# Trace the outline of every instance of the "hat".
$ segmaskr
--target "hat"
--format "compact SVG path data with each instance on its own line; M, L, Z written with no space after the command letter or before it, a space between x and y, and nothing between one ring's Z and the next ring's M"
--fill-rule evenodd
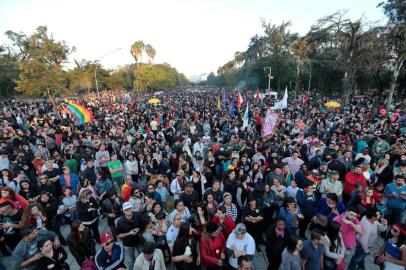
M37 227L31 226L27 227L26 227L22 229L20 233L22 237L24 237L32 233L36 228Z
M217 224L213 222L209 221L206 225L206 232L210 234L215 232L217 231L219 227L218 224Z
M122 209L123 211L131 208L132 210L133 207L131 203L130 202L126 202L124 203L123 204Z
M232 231L236 234L242 233L240 234L246 233L246 227L243 223L239 223L235 226L237 227Z
M177 175L178 175L183 177L184 175L184 171L182 170L178 170L176 174Z
M105 232L101 234L100 239L101 244L103 244L107 242L111 239L113 239L113 237L112 233L108 232Z
M310 172L313 174L319 174L319 171L316 169L314 169Z

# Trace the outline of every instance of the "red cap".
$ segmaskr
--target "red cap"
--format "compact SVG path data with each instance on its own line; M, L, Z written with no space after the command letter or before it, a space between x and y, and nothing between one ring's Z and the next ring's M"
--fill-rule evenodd
M113 238L113 237L112 233L108 232L105 232L101 234L100 239L101 244L103 244L107 242L111 239Z

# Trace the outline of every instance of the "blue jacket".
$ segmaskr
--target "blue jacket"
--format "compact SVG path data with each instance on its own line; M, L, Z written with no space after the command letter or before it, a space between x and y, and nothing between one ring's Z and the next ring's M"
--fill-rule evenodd
M317 193L313 193L313 196L308 196L303 190L299 190L296 195L296 199L297 203L299 206L302 214L306 217L311 217L314 215L315 209L316 204L318 200L318 195L315 194Z
M328 220L332 220L332 219L337 216L332 213L332 208L329 207L326 202L326 198L321 198L323 199L320 199L317 205L315 210L315 214L322 214L322 215L327 217ZM342 202L338 202L336 206L337 211L341 214L346 211L346 208Z
M75 173L70 173L70 186L72 189L72 193L76 195L78 195L79 190L81 186L78 175L74 174ZM66 188L67 186L65 176L62 174L60 178L60 183L62 188Z

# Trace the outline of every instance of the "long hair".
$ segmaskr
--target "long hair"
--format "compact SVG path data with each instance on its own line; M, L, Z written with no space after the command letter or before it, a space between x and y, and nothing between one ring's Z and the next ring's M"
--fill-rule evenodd
M46 214L43 209L41 205L38 203L33 202L35 203L30 203L27 207L23 212L22 217L22 224L25 226L35 225L33 224L36 223L36 222L31 212L32 208L37 207L40 212L45 216L46 216Z
M14 201L18 200L16 199L16 195L13 189L7 186L6 187L3 187L2 186L1 191L5 191L9 192L9 196L8 198Z
M329 237L331 244L329 249L331 252L335 252L339 246L340 248L341 246L341 238L339 233L341 228L341 224L335 221L330 221L327 232L327 236Z
M190 233L190 223L186 222L182 222L180 226L179 232L177 237L176 241L179 241L187 245L188 243L189 245Z
M71 228L71 232L68 238L73 245L75 249L77 249L81 246L89 244L90 241L92 241L91 236L89 229L85 226L84 232L80 232L79 229L81 222L77 220L76 220L71 223L70 228Z

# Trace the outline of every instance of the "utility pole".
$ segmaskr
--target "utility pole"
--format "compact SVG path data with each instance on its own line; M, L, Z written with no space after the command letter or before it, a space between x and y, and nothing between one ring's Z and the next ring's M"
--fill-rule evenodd
M270 82L272 78L273 80L273 77L271 73L271 67L264 67L264 71L267 71L265 70L269 69L269 74L267 75L268 79L268 92L270 92Z
M99 62L106 56L117 51L121 50L123 48L118 48L116 49L106 53L101 57L98 59L94 61L95 68L94 73L95 82L97 94L98 97L99 95L99 91L97 77L97 62Z

